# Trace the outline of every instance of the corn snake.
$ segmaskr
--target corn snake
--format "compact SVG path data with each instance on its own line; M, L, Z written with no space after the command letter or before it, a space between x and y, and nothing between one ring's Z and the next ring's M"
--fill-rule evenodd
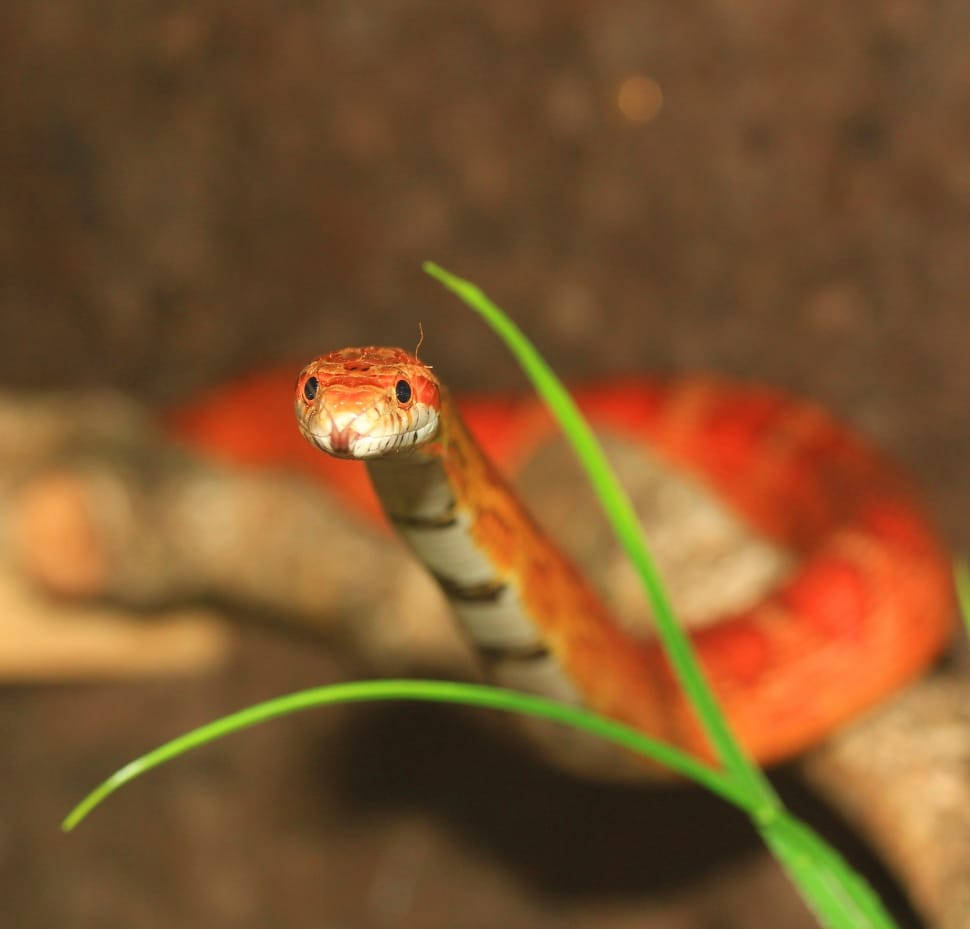
M583 387L576 399L594 426L623 434L703 483L758 532L794 552L797 568L761 598L692 633L692 641L733 725L750 752L761 761L780 760L808 746L918 673L937 654L950 632L951 598L947 558L902 477L863 441L814 404L771 389L702 376L666 379L632 378ZM298 379L296 405L301 430L318 448L303 444L266 398L285 376L270 376L235 385L200 417L183 412L173 426L197 442L260 464L299 462L358 507L377 512L361 468L320 454L319 448L352 458L352 421L382 402L397 424L415 407L436 409L439 417L403 456L369 459L370 475L391 521L436 577L493 680L585 704L704 756L709 749L656 643L636 637L615 620L601 598L536 524L499 474L528 458L551 435L551 423L535 399L487 397L455 402L426 365L399 349L369 349L335 352L308 364ZM377 454L385 433L364 452ZM336 424L320 411L339 412Z

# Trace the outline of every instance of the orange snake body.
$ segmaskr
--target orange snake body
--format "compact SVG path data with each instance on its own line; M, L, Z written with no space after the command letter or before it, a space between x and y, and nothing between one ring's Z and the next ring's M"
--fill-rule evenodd
M583 387L575 397L592 425L631 437L675 467L696 476L758 532L797 553L799 569L759 602L690 635L703 665L744 746L761 761L778 760L800 751L925 668L948 638L952 612L948 559L902 478L879 454L819 407L770 388L705 377L632 378ZM337 455L349 456L350 413L337 423L332 410L348 404L356 416L379 400L397 423L417 404L438 405L438 426L428 441L367 465L390 520L432 570L495 682L581 702L705 757L711 753L657 643L634 636L619 625L587 582L533 520L499 472L528 457L554 430L549 417L535 398L476 398L455 403L425 364L402 350L369 348L332 353L307 365L297 383L296 411L304 436L319 444L318 433L333 429ZM292 389L292 375L271 373L231 385L172 415L170 425L178 435L212 451L254 464L298 467L323 479L347 500L372 512L375 506L359 465L336 460L301 442L279 397ZM409 385L404 403L394 390L401 380ZM306 384L312 377L318 390L311 398Z

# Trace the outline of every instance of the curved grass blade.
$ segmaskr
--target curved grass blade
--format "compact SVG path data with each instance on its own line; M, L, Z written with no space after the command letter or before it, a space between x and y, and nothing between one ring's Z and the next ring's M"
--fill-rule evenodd
M764 840L796 886L822 926L827 927L851 927L855 929L895 929L895 924L869 884L851 868L839 854L803 823L783 811L758 827Z
M412 700L457 703L538 717L586 731L640 754L700 784L735 805L748 810L748 804L741 790L719 772L678 749L648 737L629 727L590 712L547 699L500 688L446 681L392 679L338 684L308 689L251 706L197 728L170 741L124 766L91 791L63 820L62 829L70 831L110 794L140 775L192 749L224 736L280 716L328 704L389 700Z
M627 495L613 473L596 438L564 386L524 334L478 287L431 262L424 262L423 269L477 312L506 343L569 439L614 530L639 575L654 612L660 637L673 667L733 783L743 791L745 809L825 929L894 929L894 923L874 891L830 846L786 810L762 771L750 762L730 730L685 634L677 623L672 608L644 540L640 524Z
M853 874L829 846L782 810L752 809L750 798L723 774L670 746L654 740L629 727L589 712L539 697L481 685L439 681L381 680L316 687L260 703L185 733L124 766L99 785L68 813L61 825L65 832L71 831L102 801L132 779L190 750L227 735L283 715L330 704L387 700L414 700L455 703L534 716L589 732L644 756L695 781L750 814L770 846L826 929L895 929L892 922L867 884Z
M643 537L641 525L628 496L614 475L598 441L566 389L533 345L509 317L475 285L450 273L432 262L424 262L423 269L479 314L507 345L561 426L582 464L612 527L640 577L653 610L658 630L668 657L717 754L732 778L745 787L766 810L780 807L777 796L761 770L749 761L732 733L687 639L676 620L673 609Z

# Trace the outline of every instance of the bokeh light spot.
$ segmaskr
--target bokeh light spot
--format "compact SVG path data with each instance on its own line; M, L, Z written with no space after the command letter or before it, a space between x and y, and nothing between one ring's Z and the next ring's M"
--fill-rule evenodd
M618 108L623 117L631 122L644 123L651 121L659 114L663 104L663 96L659 83L643 75L633 75L623 80L619 86L616 99Z

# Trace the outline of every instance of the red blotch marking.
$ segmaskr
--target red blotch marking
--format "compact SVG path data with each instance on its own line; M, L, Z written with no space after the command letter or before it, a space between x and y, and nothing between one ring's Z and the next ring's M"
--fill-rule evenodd
M724 678L749 683L756 681L770 663L770 648L765 636L757 629L742 619L701 630L692 637L703 663L715 681Z
M746 396L732 395L726 399L718 395L710 401L703 425L698 431L698 437L706 446L705 456L715 473L735 474L748 468L757 455L765 456L765 436L777 422L779 410L785 408L781 397L772 393L759 393Z
M895 548L911 551L919 551L927 548L932 542L925 523L907 504L894 501L872 503L865 513L862 520L867 529L874 535Z
M859 638L863 632L864 621L870 606L870 596L864 576L857 566L835 556L823 556L806 565L804 570L788 587L784 596L794 613L816 629L824 638Z
M293 395L296 367L288 367L285 371L277 370L239 379L210 390L183 406L177 406L165 413L164 423L169 432L198 448L224 459L251 465L284 464L294 458L301 459L306 444L295 427L293 416ZM307 445L306 453L313 452Z
M499 395L485 396L477 394L457 397L457 405L463 420L488 457L503 470L520 456L527 455L533 445L543 440L551 429L551 422L534 403L524 404L522 398L509 395ZM539 417L535 424L522 411L527 408L532 409L533 417Z

